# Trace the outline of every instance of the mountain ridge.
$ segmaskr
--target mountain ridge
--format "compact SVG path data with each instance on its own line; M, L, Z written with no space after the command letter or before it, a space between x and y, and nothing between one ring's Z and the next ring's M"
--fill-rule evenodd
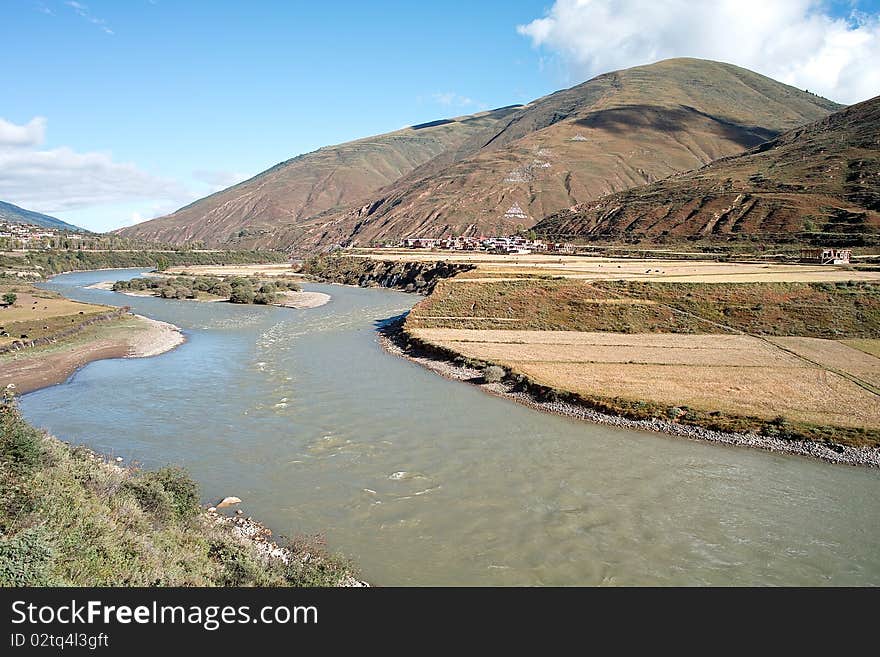
M35 225L58 230L63 230L77 232L88 232L86 230L63 221L52 216L26 209L8 202L0 201L0 221Z
M561 239L653 241L713 239L727 241L740 239L776 241L801 232L803 239L829 244L859 244L875 241L880 228L880 96L846 108L805 126L800 126L743 153L715 160L704 167L570 208L544 218L533 228L544 236Z
M520 107L502 108L506 112L447 143L413 166L390 173L377 185L349 189L332 203L316 204L304 210L286 208L271 189L249 212L247 221L233 226L234 209L199 201L168 216L118 231L124 234L179 243L201 238L212 245L227 244L236 248L271 247L299 251L320 250L336 245L364 245L416 235L504 233L530 226L553 212L702 166L717 158L736 154L792 128L822 117L841 106L731 64L691 59L675 59L603 74L568 89L559 90ZM268 184L277 165L252 179L252 184ZM351 143L328 147L326 153L344 151ZM446 124L430 121L428 130L441 130ZM521 215L508 212L514 205L524 209ZM297 183L289 180L272 183L282 186Z

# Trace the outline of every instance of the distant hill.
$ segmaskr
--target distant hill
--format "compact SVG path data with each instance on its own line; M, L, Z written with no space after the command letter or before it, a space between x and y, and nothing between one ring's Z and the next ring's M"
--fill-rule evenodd
M200 240L212 246L231 243L283 246L271 237L275 232L287 230L316 215L333 208L346 208L439 155L459 148L469 140L487 132L493 135L497 125L517 110L514 106L467 116L424 123L385 134L327 147L287 160L248 180L199 200L169 215L118 230L120 235L178 244Z
M751 240L784 241L799 232L804 240L828 244L871 244L880 231L880 97L846 108L812 124L797 128L737 156L720 159L700 169L600 199L547 217L534 228L546 236L600 240L673 241L677 239L730 240L742 235Z
M305 251L340 244L365 244L416 235L509 233L556 211L705 165L714 159L737 154L787 130L818 119L840 108L838 104L732 65L696 59L675 59L601 75L523 106L515 106L448 124L443 121L321 150L284 163L247 182L197 202L166 217L121 230L121 234L181 243L195 240L246 247L261 246ZM451 132L407 159L407 166L385 167L385 158L398 152L387 143L413 140L417 134L444 130ZM480 129L461 129L472 122ZM374 175L378 165L384 174Z
M88 232L83 229L48 215L43 214L25 209L10 203L0 201L0 222L21 223L41 226L58 230L82 232Z

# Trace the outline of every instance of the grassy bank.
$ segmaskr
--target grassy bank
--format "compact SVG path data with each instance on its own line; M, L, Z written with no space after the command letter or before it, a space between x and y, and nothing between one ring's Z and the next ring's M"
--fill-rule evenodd
M222 522L199 507L199 488L183 469L168 467L153 471L118 467L85 448L70 446L28 425L8 397L0 403L0 586L335 586L350 578L348 563L300 539L287 546L289 559L273 557L255 541L234 530L235 524Z
M627 333L666 332L676 333L741 332L763 335L832 338L880 338L880 284L868 281L852 281L829 283L682 283L618 281L583 281L563 279L535 280L453 282L440 284L433 294L415 308L407 323L413 328L469 328L473 329L605 331Z

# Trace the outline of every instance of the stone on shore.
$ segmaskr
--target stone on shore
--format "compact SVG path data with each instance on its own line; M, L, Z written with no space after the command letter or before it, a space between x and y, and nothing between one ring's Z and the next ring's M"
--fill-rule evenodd
M216 508L226 508L242 502L241 498L234 496L227 496L222 499L216 506Z

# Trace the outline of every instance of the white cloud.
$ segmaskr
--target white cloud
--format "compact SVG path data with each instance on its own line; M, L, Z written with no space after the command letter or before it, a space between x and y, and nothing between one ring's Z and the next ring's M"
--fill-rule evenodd
M31 146L41 144L45 138L46 118L37 116L33 118L25 125L17 125L0 118L0 148L14 146Z
M34 148L42 139L46 121L39 116L22 127L0 119L0 198L26 208L48 213L71 211L103 205L123 203L141 199L167 206L178 206L192 199L192 194L176 182L158 177L143 171L133 164L116 162L110 154L97 152L78 152L66 147L47 149Z
M70 0L64 3L71 8L80 16L89 22L97 26L108 35L113 35L114 31L108 26L106 21L91 14L87 6L74 0Z
M556 0L546 16L517 27L519 33L530 38L534 44L555 53L567 64L571 75L580 81L601 73L673 57L696 57L729 62L844 103L853 103L876 96L880 88L880 14L868 15L855 11L845 18L832 18L821 0L711 0L695 3L687 0Z
M465 107L474 105L478 105L474 100L466 96L461 95L454 92L441 92L432 94L432 99L439 104L450 107Z

